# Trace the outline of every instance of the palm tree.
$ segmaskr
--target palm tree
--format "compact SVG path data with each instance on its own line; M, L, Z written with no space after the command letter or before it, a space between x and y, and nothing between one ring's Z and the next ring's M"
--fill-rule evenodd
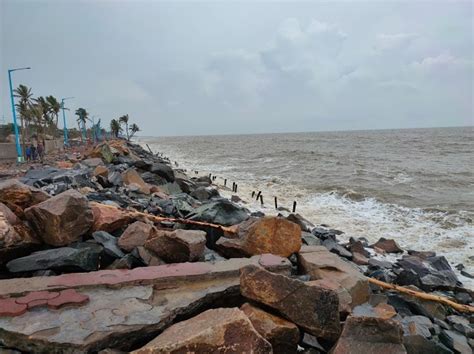
M42 96L41 96L36 99L35 100L37 104L36 112L37 116L37 120L38 124L41 129L42 140L44 140L44 136L47 124L48 125L50 125L51 121L50 114L49 116L50 111L50 107L48 101Z
M82 131L81 140L83 143L86 138L86 122L88 119L88 115L89 113L83 108L78 108L75 113L78 116L77 121L79 129L80 131L82 126Z
M19 102L16 106L18 109L19 114L21 123L21 132L23 149L25 149L25 141L27 133L28 124L31 117L30 107L32 103L32 99L33 93L32 95L31 89L24 85L20 84L17 89L14 90L14 97L20 98Z
M129 137L129 140L132 139L136 132L140 131L140 129L137 124L133 123L130 127L129 129L131 133Z
M130 140L129 131L128 123L129 119L129 118L128 114L124 115L119 118L119 123L122 124L122 123L125 124L125 129L127 136L127 140Z
M118 137L119 133L123 130L119 121L115 119L112 119L110 123L110 127L111 131L115 137Z
M58 101L54 96L50 95L51 96L46 97L49 107L49 112L51 120L52 121L54 121L55 133L57 132L58 128L58 120L60 109L61 109L61 105Z

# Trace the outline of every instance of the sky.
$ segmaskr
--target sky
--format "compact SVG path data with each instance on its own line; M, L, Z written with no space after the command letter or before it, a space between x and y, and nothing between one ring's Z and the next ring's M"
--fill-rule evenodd
M455 126L474 125L473 33L474 29L473 2L448 0L426 1L278 1L220 1L216 2L148 1L0 0L0 118L11 122L7 69L31 65L32 70L13 72L14 87L24 84L32 88L34 95L75 96L67 102L68 126L75 125L74 110L83 106L107 127L111 119L126 114L143 129L139 134L148 136L234 134Z

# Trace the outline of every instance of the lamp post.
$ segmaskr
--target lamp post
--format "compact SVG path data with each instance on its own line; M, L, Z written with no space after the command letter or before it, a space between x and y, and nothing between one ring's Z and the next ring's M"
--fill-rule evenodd
M22 70L28 70L32 68L28 67L22 67L24 68L20 68L10 69L8 70L9 82L9 84L11 99L12 112L14 129L15 135L15 140L17 155L17 162L24 162L22 150L20 143L18 128L16 116L15 104L14 101L13 88L11 74L12 72Z
M65 108L64 101L69 99L73 99L75 97L67 97L61 99L61 106L63 114L63 121L64 139L64 146L69 146L68 139L67 122L66 124Z

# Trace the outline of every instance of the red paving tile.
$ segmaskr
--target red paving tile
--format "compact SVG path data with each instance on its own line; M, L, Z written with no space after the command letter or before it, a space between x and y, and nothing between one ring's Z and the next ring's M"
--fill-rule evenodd
M26 295L19 298L16 298L15 301L19 304L27 304L27 305L32 302L36 302L39 300L46 300L52 299L59 296L59 292L51 291L53 292L47 291L34 291L36 292L31 292Z
M89 296L78 293L75 289L68 289L60 292L59 296L49 300L47 303L49 308L57 309L63 306L68 305L81 305L89 301Z
M0 299L0 316L9 316L7 317L19 316L23 314L27 311L27 305L25 304L17 304L14 298L8 298L6 299Z

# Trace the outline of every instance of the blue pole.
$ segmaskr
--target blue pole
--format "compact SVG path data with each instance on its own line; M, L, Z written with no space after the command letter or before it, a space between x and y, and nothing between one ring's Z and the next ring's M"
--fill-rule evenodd
M19 139L18 125L17 124L16 113L14 100L13 89L12 83L11 72L16 70L8 70L9 82L11 101L13 120L14 129L15 135L15 140L17 155L17 161L19 162L23 162L23 155L22 150Z
M64 139L64 144L67 148L68 144L69 146L68 141L68 134L66 120L65 112L64 101L65 100L63 97L62 101L61 106L62 104L63 117L63 121Z

